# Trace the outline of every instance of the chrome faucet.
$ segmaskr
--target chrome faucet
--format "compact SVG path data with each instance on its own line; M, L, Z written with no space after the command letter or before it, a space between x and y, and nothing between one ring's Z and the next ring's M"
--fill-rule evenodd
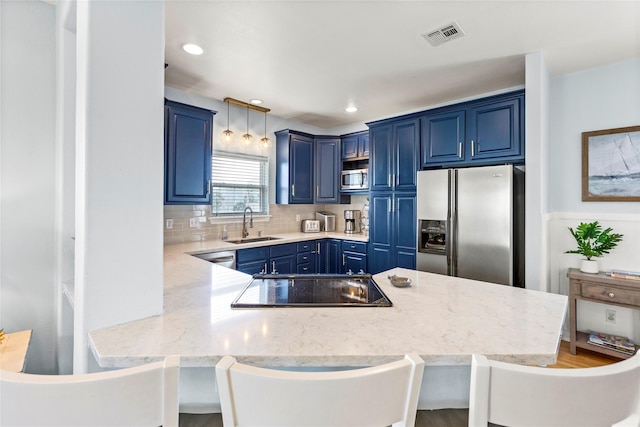
M253 220L252 215L253 217L253 211L251 207L247 206L244 211L243 216L243 217L242 239L248 237L249 233L247 229L246 214L247 210L251 211L250 212L249 228L253 228Z

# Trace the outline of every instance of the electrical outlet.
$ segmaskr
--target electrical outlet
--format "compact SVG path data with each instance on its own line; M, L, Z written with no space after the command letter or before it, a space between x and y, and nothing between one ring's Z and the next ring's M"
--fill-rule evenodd
M616 323L616 311L612 309L606 309L606 322L611 323Z
M194 228L198 226L197 218L195 217L193 217L189 219L189 224L190 228Z
M301 216L300 214L296 214L296 220L297 222L301 221Z
M166 229L173 229L173 220L172 218L168 218L167 220L166 218L166 225L165 223Z

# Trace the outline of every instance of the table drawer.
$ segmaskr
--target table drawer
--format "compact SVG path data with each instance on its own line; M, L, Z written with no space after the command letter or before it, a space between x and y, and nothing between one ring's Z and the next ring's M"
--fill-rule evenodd
M600 300L605 302L632 305L636 306L640 306L640 291L631 290L609 287L605 285L585 282L583 282L581 288L581 293L583 297L585 297Z

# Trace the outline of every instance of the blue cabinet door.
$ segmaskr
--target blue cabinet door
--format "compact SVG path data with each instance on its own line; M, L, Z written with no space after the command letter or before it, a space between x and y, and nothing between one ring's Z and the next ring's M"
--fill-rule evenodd
M316 268L316 272L320 274L324 274L329 273L329 239L321 239L315 241L316 248L315 253L316 260L315 264Z
M341 255L341 240L337 239L330 239L328 242L328 249L326 252L328 255L328 269L327 273L333 274L337 274L341 273L342 264Z
M362 134L358 136L358 157L363 158L368 158L370 153L369 146L369 132L367 131L367 132Z
M392 189L392 175L395 171L393 163L394 158L393 154L394 148L392 144L392 125L384 125L382 126L375 126L370 128L370 167L369 165L370 187L370 191L383 191Z
M394 197L394 239L396 266L404 268L415 269L417 244L417 224L416 211L417 209L415 193L396 193Z
M367 255L353 252L345 251L343 254L343 274L359 274L360 272L367 273Z
M282 274L295 274L297 271L297 264L295 255L284 255L286 256L274 257L270 258L269 267L269 272L275 274L275 273Z
M419 168L419 162L420 126L419 119L412 119L393 124L394 162L395 190L410 191L416 191L417 177L417 171Z
M338 203L340 200L340 183L341 165L340 138L319 138L315 140L315 180L316 190L314 199L316 203Z
M471 162L508 157L517 157L522 155L521 132L521 109L520 105L523 101L523 97L514 98L468 109L467 124L467 139L469 143L467 154Z
M314 196L314 163L313 159L314 151L314 139L312 135L286 130L276 132L276 204L312 204Z
M393 197L393 192L371 192L370 199L369 213L370 217L368 270L372 275L396 266L392 256L393 242L393 217L392 213Z
M244 273L252 275L266 272L265 271L265 267L267 266L267 262L265 259L260 261L255 261L239 263L236 266L236 270L240 271Z
M299 137L294 135L291 139L291 156L290 160L291 168L291 203L308 204L313 204L313 172L314 168L313 155L313 140L303 137Z
M164 200L165 204L209 204L211 200L210 186L212 157L212 140L211 135L214 112L207 110L166 100L165 105L165 193Z
M422 118L422 139L421 143L422 159L422 166L425 167L453 162L461 162L464 158L465 124L465 111L463 110L449 112L431 115Z
M358 151L358 135L352 135L354 136L343 137L341 143L342 141L342 146L341 150L343 155L341 156L343 160L352 160L357 158L359 154Z

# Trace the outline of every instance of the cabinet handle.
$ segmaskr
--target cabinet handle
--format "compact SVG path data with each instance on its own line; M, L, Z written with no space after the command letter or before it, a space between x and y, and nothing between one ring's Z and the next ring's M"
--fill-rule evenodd
M263 269L260 273L261 274L267 274L268 272L267 264L265 261Z
M609 292L608 295L610 298L614 298L615 296L616 295L612 292Z
M459 142L458 157L461 158L462 158L462 154L463 144L462 142Z
M295 186L293 183L291 186L291 193L292 197L295 197Z
M473 139L471 142L471 156L474 157L475 155L475 143Z
M346 265L345 256L345 254L342 254L342 262L343 266Z
M272 274L278 274L275 267L275 261L272 261Z
M320 254L320 245L319 241L316 245L316 252L319 256Z
M317 184L316 189L316 197L319 197L319 187Z
M207 194L206 192L207 198L211 192L212 182L212 180L208 180L207 183Z

